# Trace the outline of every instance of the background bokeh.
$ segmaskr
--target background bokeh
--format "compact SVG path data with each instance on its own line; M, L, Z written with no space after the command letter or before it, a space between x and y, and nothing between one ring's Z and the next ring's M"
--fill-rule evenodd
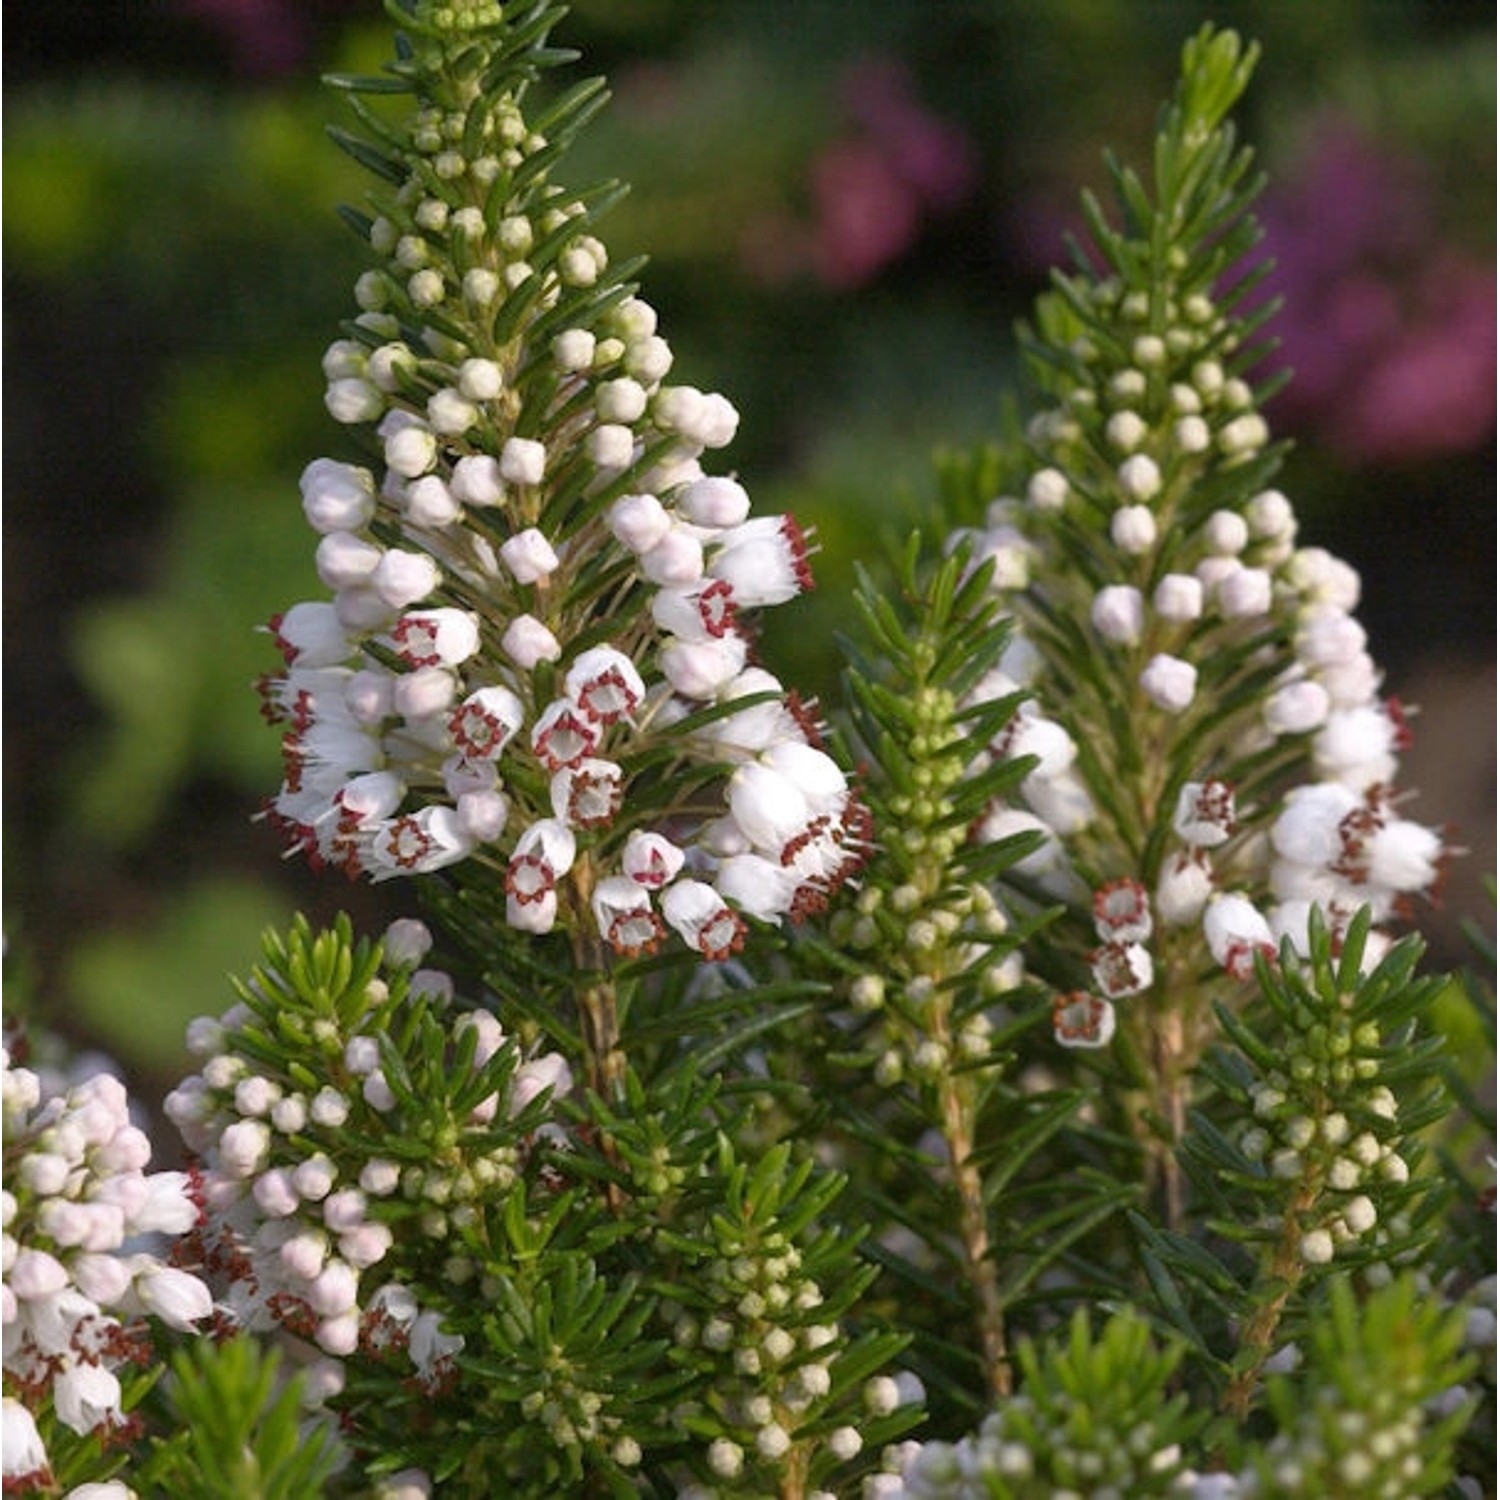
M1299 444L1282 480L1313 540L1352 560L1367 580L1362 616L1393 693L1421 708L1406 780L1420 790L1410 815L1453 824L1467 847L1430 922L1437 961L1463 961L1458 922L1494 918L1482 881L1495 869L1495 13L1492 5L1420 0L1241 0L1216 6L1148 0L580 0L558 34L611 79L615 101L572 159L570 181L620 175L636 189L604 226L613 255L650 252L643 292L658 308L682 378L729 394L744 416L731 458L762 510L790 508L818 528L820 589L774 624L766 650L786 679L833 696L851 561L906 529L932 495L931 453L993 434L1016 374L1011 333L1058 256L1080 184L1103 188L1102 148L1140 162L1183 39L1209 16L1259 39L1266 53L1241 120L1273 179L1262 212L1285 306L1276 325L1297 377L1269 414ZM277 735L259 723L251 681L273 663L256 623L317 589L295 481L309 458L345 450L323 407L319 356L351 309L362 249L333 212L366 184L322 133L339 103L315 82L324 69L379 67L388 35L376 0L68 0L13 10L4 48L4 911L7 1006L120 1058L152 1089L180 1072L182 1019L228 1003L227 973L248 967L264 924L349 906L371 931L400 909L400 890L369 891L282 864L253 810L278 781Z

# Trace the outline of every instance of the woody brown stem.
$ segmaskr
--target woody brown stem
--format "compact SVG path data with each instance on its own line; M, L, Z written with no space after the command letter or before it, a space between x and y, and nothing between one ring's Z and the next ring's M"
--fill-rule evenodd
M1236 1372L1226 1389L1221 1405L1225 1413L1240 1421L1248 1416L1286 1306L1305 1273L1300 1247L1302 1235L1301 1217L1317 1198L1312 1184L1304 1184L1289 1206L1283 1220L1283 1229L1267 1273L1258 1284L1265 1296L1239 1333L1240 1349L1253 1351L1253 1360Z
M995 1397L1009 1396L1013 1385L1006 1338L1004 1309L989 1235L981 1174L974 1160L972 1111L962 1081L945 1072L938 1086L942 1128L949 1152L954 1186L958 1197L960 1240L963 1253L965 1275L975 1299L978 1336L989 1388Z

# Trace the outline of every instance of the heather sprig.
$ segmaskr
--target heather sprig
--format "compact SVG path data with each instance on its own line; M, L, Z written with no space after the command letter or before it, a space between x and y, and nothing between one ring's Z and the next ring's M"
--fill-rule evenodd
M670 931L707 959L723 958L742 946L747 918L774 921L814 909L859 861L860 810L793 697L750 653L749 616L810 587L806 540L790 516L755 517L737 479L705 473L700 460L732 441L739 419L725 397L667 381L674 355L631 278L639 265L614 266L595 229L620 185L567 190L552 175L569 141L604 100L602 83L589 81L532 103L546 72L569 55L545 44L558 8L421 5L402 10L403 47L383 78L340 78L361 128L334 137L377 177L367 207L348 212L375 258L354 289L361 311L325 356L328 410L360 439L374 466L319 458L303 472L303 500L330 600L295 605L272 623L287 668L264 684L268 715L284 724L286 775L269 815L311 860L378 880L465 865L461 879L503 886L505 925L523 934L567 934L581 964L654 952Z
M979 763L1037 757L1015 792L995 800L981 837L1033 830L1044 842L1015 869L1017 890L1068 904L1070 916L1049 932L1049 960L1059 988L1053 1028L1064 1045L1112 1049L1140 1093L1126 1117L1141 1134L1170 1225L1187 1212L1175 1151L1185 1132L1198 1060L1219 1032L1215 1003L1238 1007L1252 994L1256 954L1274 955L1284 937L1306 956L1314 906L1340 941L1362 907L1376 919L1363 951L1376 962L1392 924L1440 877L1443 837L1406 816L1394 785L1407 727L1401 707L1379 698L1380 677L1355 616L1359 577L1321 548L1299 545L1293 503L1270 485L1282 457L1261 408L1284 376L1264 371L1272 305L1252 296L1265 270L1249 257L1258 235L1249 209L1260 184L1224 113L1246 86L1255 57L1232 33L1204 30L1184 48L1183 84L1161 119L1149 181L1112 160L1118 222L1087 198L1091 238L1055 278L1023 340L1038 401L1022 442L954 464L950 483L984 519L958 531L1017 623L1013 643L983 690L989 700L1030 693Z

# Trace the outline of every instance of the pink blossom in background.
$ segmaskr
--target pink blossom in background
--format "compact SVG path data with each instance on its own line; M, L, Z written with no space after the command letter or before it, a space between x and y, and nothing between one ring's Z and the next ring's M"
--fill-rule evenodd
M843 289L865 284L912 247L929 216L950 212L964 200L977 178L977 152L962 130L931 113L916 97L909 73L895 61L872 59L849 67L837 90L849 126L815 155L808 168L810 223L781 211L762 215L748 226L741 240L741 260L758 278L774 283L810 269L827 286Z
M1374 142L1346 121L1331 118L1314 130L1300 171L1266 196L1259 211L1266 235L1261 251L1276 263L1264 292L1284 301L1270 328L1282 340L1278 359L1293 371L1293 380L1276 401L1284 421L1308 429L1350 463L1413 460L1477 447L1494 432L1496 401L1496 295L1494 267L1445 240L1418 163Z
M294 72L301 68L312 40L307 7L294 0L177 0L183 12L208 23L221 34L237 71L256 77L276 77Z

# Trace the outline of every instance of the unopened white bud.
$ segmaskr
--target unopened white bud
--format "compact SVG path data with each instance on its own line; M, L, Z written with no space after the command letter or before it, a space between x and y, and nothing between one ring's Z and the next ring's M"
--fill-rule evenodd
M1136 501L1148 500L1158 493L1161 487L1161 475L1157 464L1145 454L1134 454L1123 463L1117 472L1117 479L1124 494L1130 499Z

